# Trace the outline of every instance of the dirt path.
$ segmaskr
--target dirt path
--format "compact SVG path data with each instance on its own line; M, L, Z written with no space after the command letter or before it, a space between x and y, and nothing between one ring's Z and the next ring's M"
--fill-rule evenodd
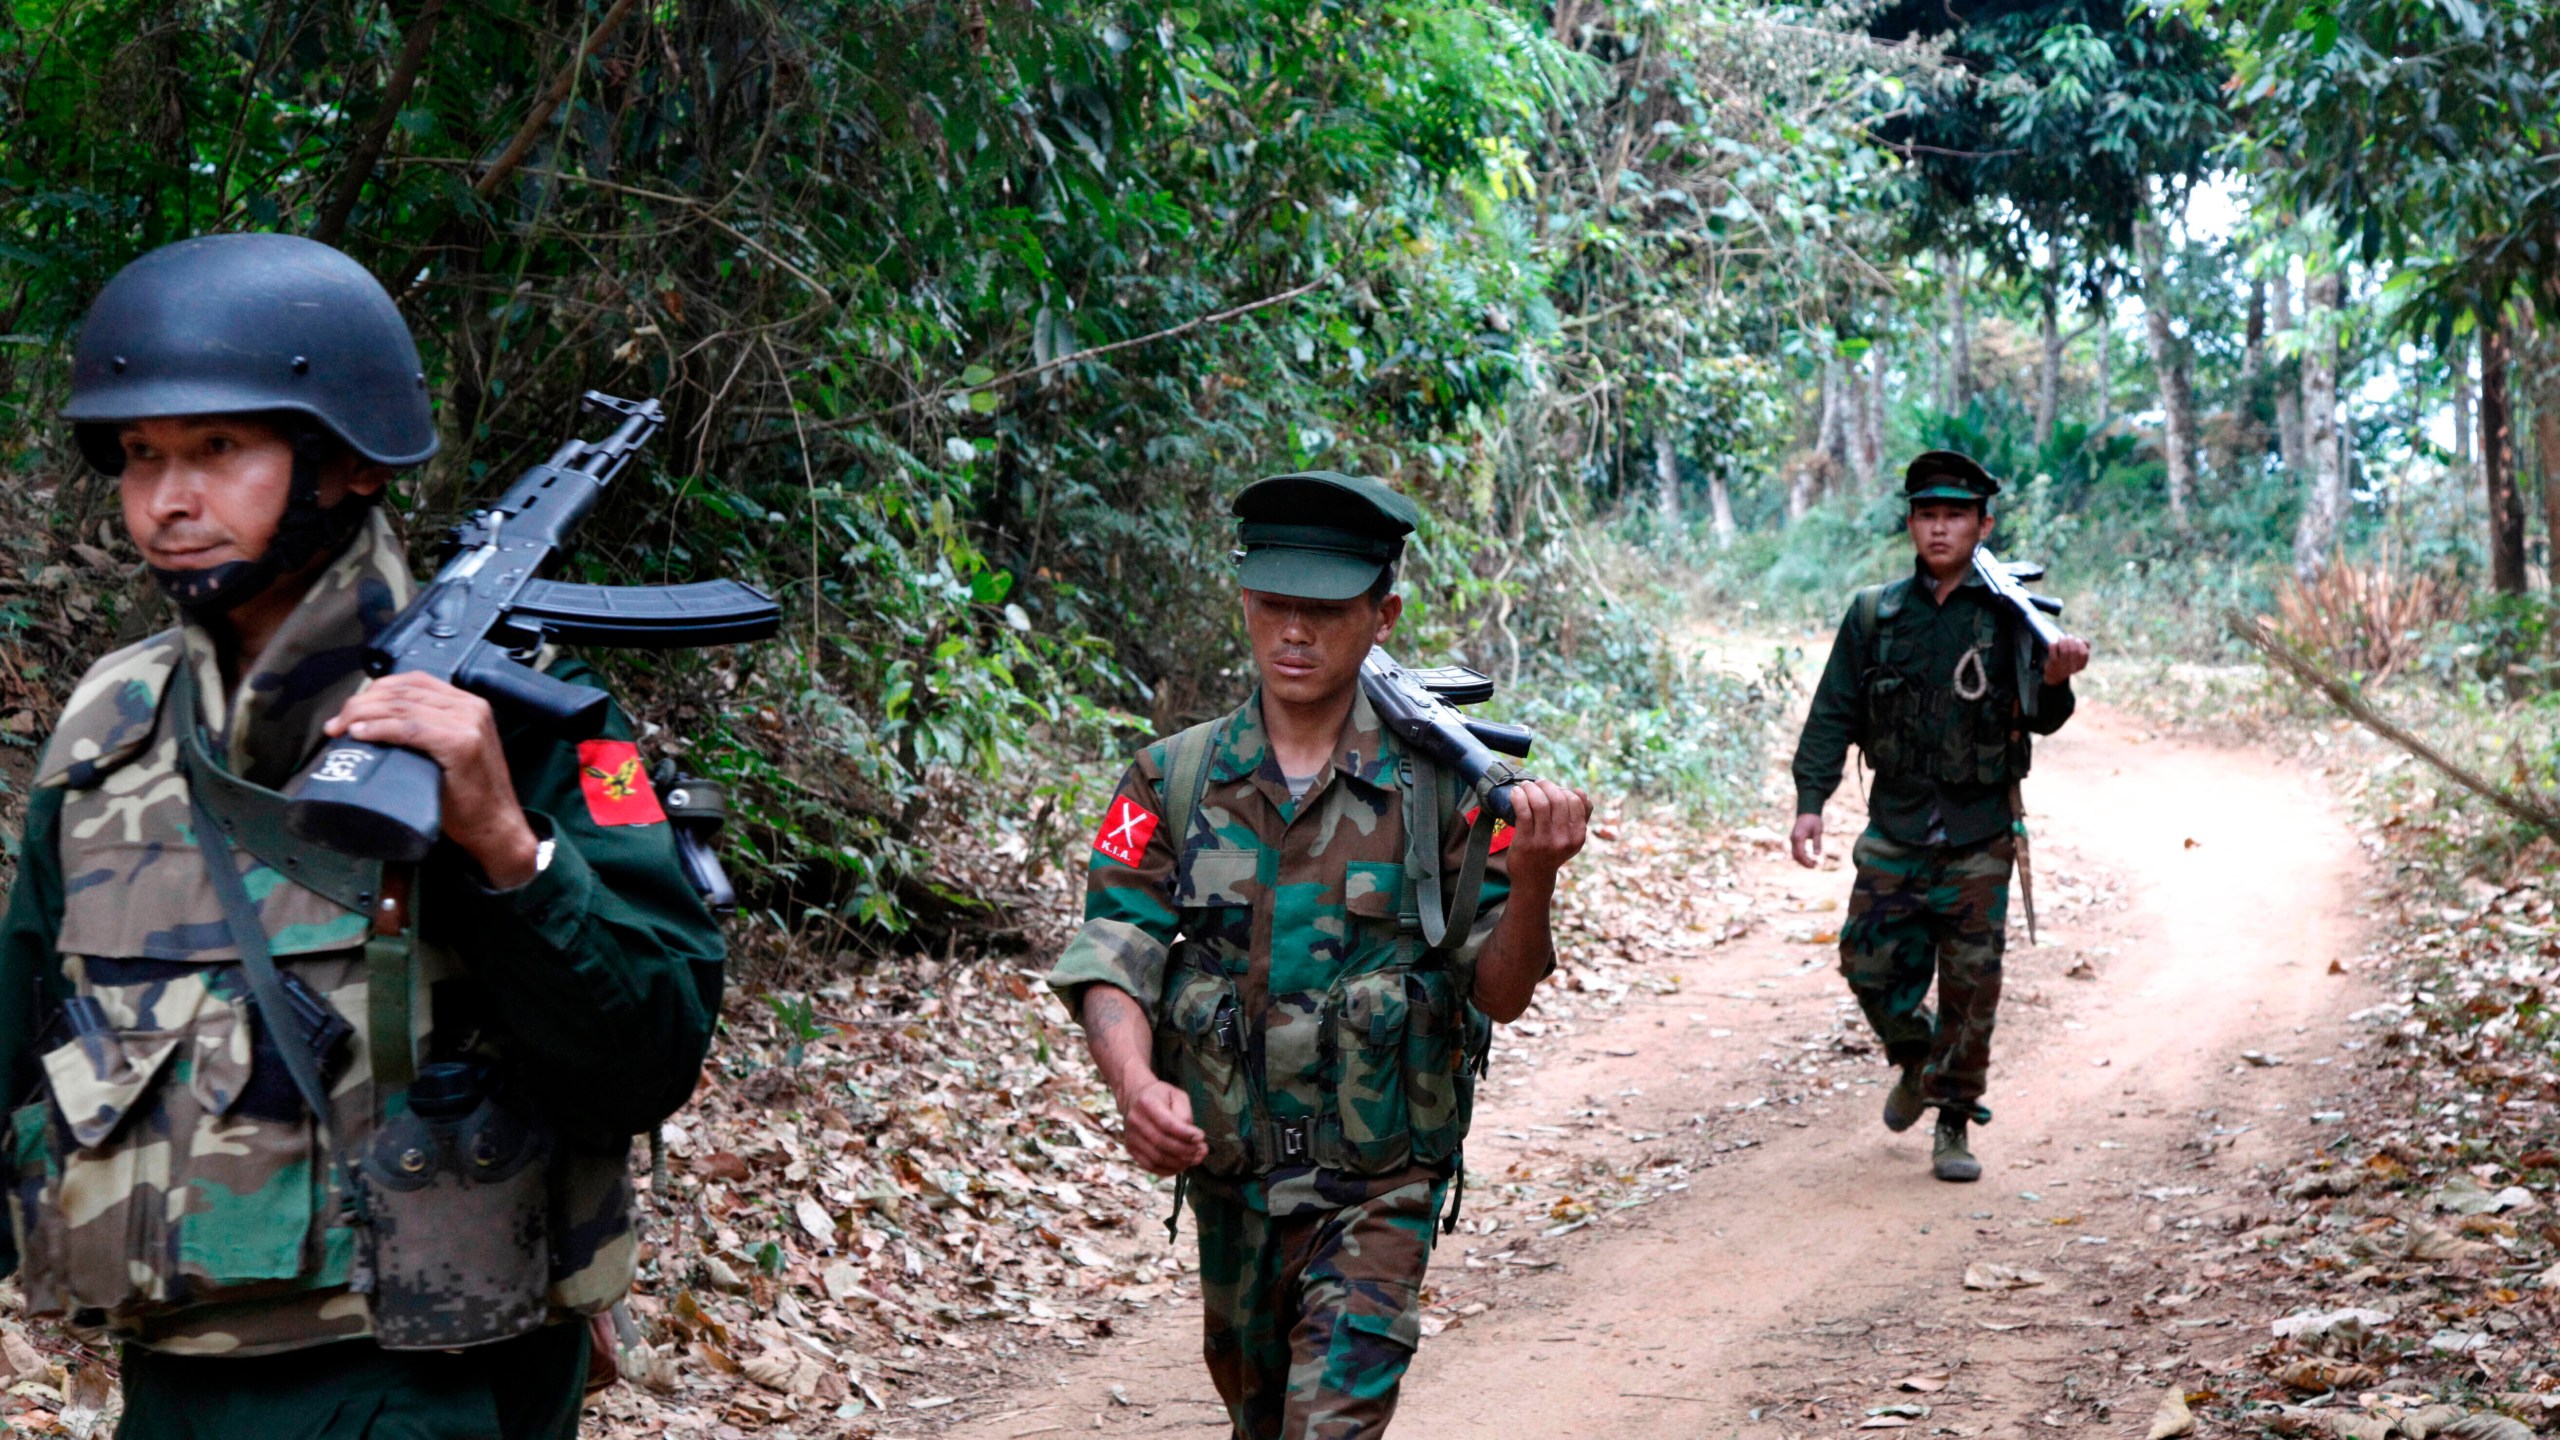
M2013 949L1993 1080L1994 1124L1977 1135L1987 1177L1970 1188L1928 1178L1926 1129L1893 1137L1874 1118L1885 1076L1828 962L1846 871L1799 872L1766 846L1741 876L1769 923L1705 955L1678 994L1636 996L1517 1074L1481 1107L1470 1167L1480 1177L1524 1176L1560 1158L1679 1178L1578 1224L1479 1218L1443 1244L1431 1274L1442 1330L1421 1349L1394 1432L1401 1437L1803 1435L1861 1424L1925 1434L2142 1433L2155 1397L2198 1354L2239 1349L2260 1337L2216 1308L2215 1269L2192 1249L2199 1232L2245 1229L2265 1189L2250 1164L2298 1148L2342 1074L2357 983L2328 973L2330 959L2354 954L2365 856L2317 786L2260 754L2154 739L2129 719L2094 709L2040 751L2033 799L2047 923L2041 948ZM1214 1434L1223 1421L1197 1356L1197 1301L1184 1286L1136 1324L1071 1356L1047 1380L983 1402L952 1433L991 1440L1055 1433ZM2000 1265L2042 1277L2021 1289L1966 1289ZM1858 823L1833 806L1837 835Z

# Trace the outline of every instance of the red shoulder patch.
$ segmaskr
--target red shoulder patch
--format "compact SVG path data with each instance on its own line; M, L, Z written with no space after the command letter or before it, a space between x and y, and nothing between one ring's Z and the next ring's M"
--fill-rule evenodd
M635 744L625 741L592 738L577 745L581 786L592 820L600 826L641 825L665 822L666 816L642 768Z
M1116 796L1093 842L1094 849L1109 858L1133 867L1139 865L1160 818L1125 796Z
M1487 854L1500 854L1508 848L1513 839L1514 828L1510 822L1496 817ZM1472 828L1481 812L1481 806L1469 809L1465 817L1467 824Z

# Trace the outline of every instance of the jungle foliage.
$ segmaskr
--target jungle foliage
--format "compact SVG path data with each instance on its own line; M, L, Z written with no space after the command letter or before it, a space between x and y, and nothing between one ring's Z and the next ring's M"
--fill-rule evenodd
M190 233L264 227L330 238L373 267L400 299L427 354L445 447L398 495L418 542L559 439L584 388L665 397L668 452L588 526L583 562L596 577L657 581L740 573L785 597L786 639L744 654L616 663L666 742L742 789L757 900L781 929L982 921L999 882L954 854L1036 863L1081 827L1086 763L1232 702L1241 689L1223 500L1253 476L1320 464L1393 476L1432 514L1408 565L1417 647L1495 668L1534 716L1608 715L1556 742L1700 805L1746 798L1759 727L1748 686L1698 670L1638 616L1654 584L1582 527L1642 480L1653 429L1740 473L1769 448L1782 358L1829 295L1874 264L1890 159L1862 127L1935 81L1927 48L1885 51L1828 11L1743 4L1219 1L1144 9L1074 0L861 1L25 0L0 17L0 410L23 574L62 577L67 539L115 554L110 500L52 421L84 304L126 259ZM20 626L35 654L76 666L100 637L69 612L38 604Z

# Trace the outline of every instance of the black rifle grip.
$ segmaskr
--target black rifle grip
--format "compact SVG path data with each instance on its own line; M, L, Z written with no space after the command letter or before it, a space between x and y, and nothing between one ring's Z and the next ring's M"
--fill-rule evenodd
M474 652L453 678L456 684L491 702L502 714L532 719L563 739L574 740L592 739L603 731L608 712L608 698L603 690L562 681L484 646Z
M1506 781L1488 792L1486 804L1498 819L1509 823L1515 819L1514 808L1511 790L1516 781Z
M422 860L440 836L441 768L421 751L344 739L325 745L313 762L287 788L286 827L294 836L358 858L405 864Z

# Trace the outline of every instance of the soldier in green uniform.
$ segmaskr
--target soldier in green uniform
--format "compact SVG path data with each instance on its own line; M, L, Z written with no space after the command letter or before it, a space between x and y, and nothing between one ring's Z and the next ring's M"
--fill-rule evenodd
M1557 784L1526 779L1512 786L1516 823L1500 826L1447 773L1391 735L1358 685L1361 662L1397 623L1396 564L1419 515L1410 501L1375 480L1316 471L1262 480L1238 495L1241 603L1261 684L1235 712L1147 747L1123 775L1092 847L1083 927L1051 974L1119 1103L1129 1154L1155 1174L1182 1175L1199 1233L1207 1363L1239 1440L1351 1440L1383 1433L1419 1336L1419 1288L1443 1206L1454 1224L1464 1137L1493 1022L1516 1018L1554 962L1549 913L1558 871L1584 844L1588 799Z
M1990 1118L1982 1103L2001 979L2009 880L2016 856L2019 782L2029 773L2031 734L2053 734L2074 711L2069 681L2090 659L2087 642L2068 636L2049 651L2031 718L2006 677L2018 620L1972 570L1973 553L1991 533L1998 481L1962 453L1931 450L1912 461L1906 472L1907 528L1917 550L1913 576L1859 592L1839 629L1792 762L1798 803L1791 852L1808 869L1820 862L1824 806L1842 779L1848 748L1857 744L1875 771L1868 795L1870 823L1851 851L1857 875L1840 939L1842 971L1899 1075L1882 1110L1888 1129L1906 1131L1929 1107L1938 1109L1932 1172L1943 1181L1972 1181L1981 1174L1968 1140L1968 1123ZM1939 996L1934 1018L1925 1004L1933 979Z
M575 1435L595 1316L627 1288L637 1257L626 1172L630 1139L682 1106L694 1087L717 1005L724 941L687 881L618 709L599 738L574 745L500 723L477 696L415 674L367 682L362 648L412 593L402 547L376 501L393 473L437 449L415 346L387 293L344 254L294 237L228 235L181 242L136 260L103 291L81 331L67 416L88 463L117 482L129 532L181 623L97 662L73 693L39 763L0 941L0 1073L11 1084L9 1267L30 1311L121 1342L125 1437L563 1437ZM443 767L444 844L407 875L334 857L286 837L276 793L331 737L346 736L418 749ZM552 675L593 686L592 671L557 659Z

